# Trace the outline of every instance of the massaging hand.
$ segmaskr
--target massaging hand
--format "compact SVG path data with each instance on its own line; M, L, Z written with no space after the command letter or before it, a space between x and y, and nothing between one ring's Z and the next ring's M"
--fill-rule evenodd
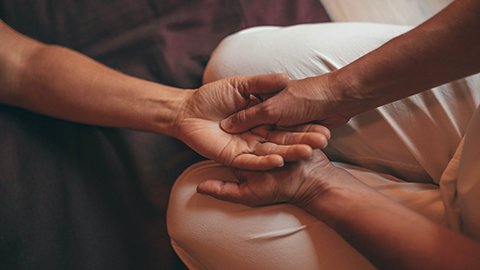
M351 188L362 185L359 181L342 169L335 167L320 150L315 150L312 159L287 164L286 166L265 172L238 170L233 170L238 179L238 182L227 182L213 179L200 183L197 188L198 193L206 194L219 199L251 206L255 206L279 203L291 203L301 207L305 207L319 197L336 188Z
M276 95L262 95L266 100L258 105L247 108L236 113L230 116L221 122L222 128L228 132L235 133L241 132L260 125L265 124L281 126L291 126L316 121L329 127L335 127L346 123L351 116L348 116L339 111L338 99L330 86L328 74L318 77L313 77L300 80L290 80L287 87ZM247 89L248 93L257 95L262 93L255 92L255 89Z
M251 98L250 93L271 94L279 91L286 86L288 79L285 75L262 75L251 77L236 77L214 82L203 86L199 90L193 91L184 103L177 119L177 136L193 149L204 156L226 165L239 168L255 170L264 170L282 166L287 161L302 160L310 157L312 153L312 148L324 148L330 135L328 129L318 125L305 125L282 130L270 130L264 126L238 134L229 134L220 128L220 121L229 115L251 105L256 100Z

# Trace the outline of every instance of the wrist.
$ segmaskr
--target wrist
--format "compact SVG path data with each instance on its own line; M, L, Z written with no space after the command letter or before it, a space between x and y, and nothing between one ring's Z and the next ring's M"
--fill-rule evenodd
M292 203L301 208L307 210L313 208L317 203L317 201L322 201L326 198L335 197L339 190L337 185L340 177L343 177L343 169L336 167L329 161L322 165L319 161L316 165L320 168L314 168L308 171L307 175L304 176L302 182L308 183L301 193L297 193L296 197Z
M43 49L46 45L28 38L18 33L0 20L0 40L3 40L0 44L0 85L2 85L2 89L0 91L0 103L16 106L20 106L23 96L23 94L21 85L25 79L24 73L32 69L31 68L28 63L30 57Z
M156 96L148 101L151 107L155 108L153 123L154 123L153 130L154 132L178 138L180 136L179 132L180 128L182 115L187 102L193 91L189 89L178 89L169 87L168 89L161 89L156 92Z
M330 86L337 101L339 113L347 115L351 117L394 101L415 93L411 91L404 91L410 88L401 81L405 79L400 75L393 75L389 72L384 72L384 68L378 67L372 68L373 64L371 59L376 59L371 56L367 58L364 57L336 71L329 73ZM400 88L399 90L400 85L406 85Z
M337 113L348 119L368 109L365 109L365 98L359 90L362 88L356 78L350 72L346 72L342 69L335 71L328 74L327 79L328 89L330 89L330 93L331 97L334 102L332 109Z
M322 192L317 193L310 201L301 207L308 212L331 226L334 226L346 218L357 215L358 207L363 207L368 204L368 200L375 198L378 193L361 182L348 172L343 169L331 165L336 169L327 174L320 175L323 179L319 181L322 185ZM325 179L325 175L328 175L328 179Z
M342 70L338 70L320 76L304 79L306 80L310 80L311 87L314 91L312 95L316 103L314 107L318 108L317 115L317 120L321 121L323 124L334 127L347 122L350 118L366 110L365 107L365 100L359 91L357 91L358 87L354 78L350 77L348 73L342 72Z

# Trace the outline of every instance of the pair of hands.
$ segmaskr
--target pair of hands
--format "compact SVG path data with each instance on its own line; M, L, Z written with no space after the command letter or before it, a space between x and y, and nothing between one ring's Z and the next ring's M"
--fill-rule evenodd
M262 104L259 99L275 94L288 86L289 82L287 75L278 74L247 77L234 77L207 84L195 91L191 91L183 104L176 120L177 136L194 150L206 157L231 167L253 170L266 170L283 166L286 161L294 161L307 159L311 157L313 149L325 147L330 136L329 130L321 125L309 124L278 128L271 125L261 125L255 124L240 132L225 131L220 125L221 121L231 115L249 108L254 108ZM264 118L262 114L257 114L254 118Z
M199 185L198 191L220 199L252 205L259 205L283 202L290 202L298 204L304 204L322 189L314 174L324 175L337 170L320 151L313 150L326 147L330 134L329 130L322 125L312 124L303 124L319 119L335 125L346 122L347 118L329 112L335 105L334 99L326 86L307 79L299 81L289 81L287 76L277 74L248 77L234 77L204 85L198 91L192 91L182 107L176 122L178 137L199 153L220 163L244 170L234 170L240 182L228 183L217 180L210 180ZM284 162L300 161L285 166ZM271 170L267 172L257 172L263 170Z

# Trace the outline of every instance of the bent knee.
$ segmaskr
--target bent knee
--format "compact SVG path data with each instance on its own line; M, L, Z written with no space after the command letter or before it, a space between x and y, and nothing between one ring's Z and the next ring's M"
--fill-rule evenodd
M211 162L201 162L189 168L179 177L172 190L167 216L167 224L173 247L179 256L190 269L290 269L294 268L307 269L370 269L369 263L364 259L329 227L308 214L302 210L291 205L285 204L254 208L222 201L196 193L196 186L201 182L208 179L234 180L234 176L227 167ZM345 265L343 261L344 256L351 258L351 264ZM295 249L290 248L295 245Z
M353 61L372 50L378 47L390 39L411 29L406 26L378 24L372 23L321 23L319 24L306 24L287 27L256 27L247 29L226 37L213 52L204 74L204 83L235 75L251 75L267 73L286 73L293 79L301 79L307 77L319 75L339 68Z

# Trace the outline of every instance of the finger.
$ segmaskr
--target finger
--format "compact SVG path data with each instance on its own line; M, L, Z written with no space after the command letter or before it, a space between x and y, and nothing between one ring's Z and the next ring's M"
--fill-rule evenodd
M227 78L230 84L234 86L244 98L250 98L250 95L260 96L264 94L270 94L275 93L281 90L287 86L289 80L288 75L284 74L264 74L260 75L245 77L235 77Z
M250 106L247 108L236 113L221 121L220 125L223 130L230 133L239 133L261 124L271 124L278 120L278 113L274 113L279 109L268 105L270 103L261 103L254 106ZM234 77L227 80L235 87L244 98L251 100L251 96L253 95L260 99L264 96L273 94L285 88L288 83L288 76L285 74L268 74L249 77Z
M282 145L287 145L304 144L308 145L313 148L318 149L323 149L328 145L328 141L327 137L323 134L319 133L297 133L281 131L271 131L266 139L271 142Z
M268 155L276 154L281 156L286 161L294 161L303 160L307 159L311 157L313 152L312 148L308 145L303 144L287 145L280 145L269 142L264 143L260 143L256 145L254 150L255 154L263 156Z
M255 155L257 154L242 154L237 156L236 156L230 165L235 168L249 170L267 170L284 166L284 160L281 155L275 154Z
M240 184L235 182L230 182L218 180L208 180L201 183L197 186L197 192L201 194L207 195L218 199L235 203L239 203L250 206L256 206L264 204L247 189L244 184Z
M278 129L271 130L263 126L253 129L252 133L265 139L270 142L283 145L306 144L314 148L324 148L328 145L328 140L330 137L330 133L328 129L322 126L314 127L312 125L304 126L294 127L286 129L276 130Z
M326 126L318 124L303 124L305 125L292 126L290 127L276 126L276 130L290 131L297 132L306 132L319 133L324 134L329 140L331 137L331 133L329 129Z
M220 125L222 129L229 133L240 133L255 127L265 124L275 124L280 118L282 109L274 105L273 98L266 101L239 111L222 120Z
M247 204L247 201L250 201L250 196L246 193L241 191L239 184L235 182L229 182L218 180L208 180L201 183L197 186L197 192L203 194L208 195L221 200L237 203Z

